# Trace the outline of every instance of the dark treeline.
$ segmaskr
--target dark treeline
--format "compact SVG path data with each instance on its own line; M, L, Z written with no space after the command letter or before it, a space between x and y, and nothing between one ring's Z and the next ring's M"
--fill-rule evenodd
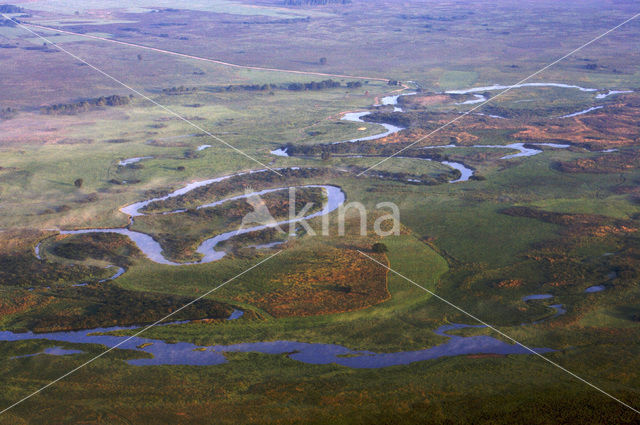
M41 107L41 113L49 115L71 115L88 111L92 109L107 106L120 106L129 104L134 95L124 96L112 95L110 96L103 96L74 103L66 104L59 104Z
M191 87L191 88L183 86L178 86L180 87L176 87L166 88L162 90L164 94L170 95L174 95L189 94L197 92L198 89L195 87Z
M427 14L419 15L414 15L402 14L398 16L404 20L430 21L445 22L450 22L465 19L474 14L471 11L466 14L455 15L449 16L436 16Z
M268 91L279 90L302 91L310 91L339 88L344 87L351 89L360 88L364 84L360 81L347 81L344 85L339 81L330 79L319 81L314 81L306 83L299 83L295 82L279 84L270 83L260 84L253 84L218 86L207 87L207 91L219 92L230 91L228 92L239 91ZM192 94L200 90L196 87L191 87L179 86L177 87L166 88L162 90L163 94L172 95Z
M233 21L221 21L221 24L231 24L236 25L240 24L245 25L274 25L291 24L303 22L310 22L311 18L307 16L303 18L275 19L255 20Z
M363 121L378 123L386 123L405 128L421 128L427 130L432 130L440 126L442 121L451 119L452 115L451 113L421 111L416 111L414 112L373 112L369 115L362 117Z
M331 89L343 87L352 88L358 88L362 86L362 82L358 81L348 81L344 87L341 82L330 79L321 81L314 81L307 83L262 84L242 85L231 85L224 87L214 87L213 91L223 91L221 90L232 91L240 90L249 91L268 91L278 89L282 90L299 91Z
M355 141L357 142L327 144L305 145L298 145L288 144L282 147L291 156L320 156L324 154L337 155L346 155L389 156L394 154L402 148L409 145L409 143L382 144L369 141ZM440 161L445 161L449 159L445 149L429 149L428 151L423 149L409 149L401 153L403 157L419 158Z
M419 185L438 185L460 177L460 171L454 170L434 176L426 174L413 174L406 172L395 172L376 170L369 170L363 167L351 166L349 171L357 175L364 172L363 177L371 178L372 177L387 180L402 182L406 184Z
M0 7L0 13L23 13L24 9L20 7L14 5L8 4L1 4Z
M284 5L289 6L311 6L322 5L337 4L341 4L345 5L351 3L351 0L284 0Z
M10 107L6 107L8 108L0 108L0 119L10 119L14 117L17 113L17 111Z
M483 113L489 115L495 115L506 118L515 119L522 119L526 120L530 119L551 118L555 118L577 112L575 107L559 106L540 107L534 108L535 107L524 109L506 108L494 105L486 105L483 109Z
M363 141L349 143L325 144L299 146L288 144L283 147L290 156L319 156L323 158L329 158L334 155L337 157L342 156L348 157L354 155L359 155L375 157L387 157L393 155L409 143L388 145ZM364 174L368 177L375 177L387 180L403 181L412 184L430 185L443 183L460 176L460 171L452 170L434 177L429 175L417 175L409 173L399 173L375 170ZM444 149L431 149L427 151L420 149L408 149L402 153L402 157L439 161L445 161L449 159ZM367 168L351 166L349 171L357 175Z

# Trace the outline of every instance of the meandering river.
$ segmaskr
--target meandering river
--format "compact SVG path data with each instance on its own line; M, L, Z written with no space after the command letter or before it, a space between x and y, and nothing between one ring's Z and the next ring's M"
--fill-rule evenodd
M303 185L298 188L322 188L327 197L326 202L321 210L303 217L296 218L229 231L204 240L198 247L196 251L203 256L198 262L180 263L169 260L164 256L162 246L154 239L150 235L125 228L99 228L68 230L61 230L59 234L66 235L92 233L114 233L124 235L131 239L149 260L161 264L176 266L208 263L219 260L226 255L225 251L216 251L216 246L222 242L236 236L269 228L273 228L292 223L300 222L331 213L346 201L346 194L338 186L324 185ZM132 217L146 215L140 210L153 202L159 201L182 195L199 187L230 178L235 175L229 175L212 179L191 183L165 196L138 202L124 207L120 210ZM232 197L211 203L204 204L197 207L198 209L213 207L229 202L279 191L289 190L289 186L279 188L269 189ZM176 210L160 214L174 214L184 212L184 210ZM261 170L256 172L266 172L266 170ZM37 255L39 255L39 244L38 249Z
M443 325L433 332L450 339L446 342L432 347L419 350L381 353L371 351L353 350L340 345L291 341L278 341L258 342L223 345L201 346L185 342L171 343L149 338L102 335L109 332L136 329L136 327L113 327L76 331L33 334L32 332L18 333L0 330L0 341L44 340L80 344L99 344L110 348L114 347L131 350L152 355L152 358L139 358L126 361L131 365L139 366L160 365L196 365L201 366L227 363L224 352L254 352L273 355L285 355L290 359L310 364L336 364L351 368L378 368L409 364L414 362L461 355L501 355L532 354L530 351L516 344L510 344L486 335L468 336L451 335L447 332L458 329L481 326L459 324ZM79 351L59 350L55 352L44 352L53 355L71 355ZM547 348L534 348L535 353L548 353L556 350Z

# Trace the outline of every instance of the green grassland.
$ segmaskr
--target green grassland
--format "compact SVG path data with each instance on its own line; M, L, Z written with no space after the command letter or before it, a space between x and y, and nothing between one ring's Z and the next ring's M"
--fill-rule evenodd
M500 159L512 151L468 147L438 152L447 159L471 166L479 178L457 183L411 184L373 175L355 176L350 167L367 168L382 157L277 157L268 152L289 143L310 146L375 134L383 130L378 124L340 121L341 112L365 110L378 98L399 88L374 79L350 89L344 77L340 88L317 90L220 90L228 85L305 83L330 77L234 68L69 36L55 36L64 46L262 163L257 163L137 95L129 105L99 108L73 115L43 115L40 106L128 92L63 54L25 49L34 42L15 28L1 27L0 42L19 46L0 49L0 78L8 82L0 106L17 108L17 116L0 121L0 323L2 330L48 330L151 323L281 250L279 254L213 293L179 319L211 319L149 329L144 337L203 345L285 340L343 345L351 349L390 352L424 349L448 341L432 331L445 323L477 324L472 318L429 294L430 290L528 346L553 348L546 357L633 406L640 407L640 255L640 209L638 164L599 173L562 171L559 163L614 155L622 161L639 150L635 143L616 153L547 149L533 157ZM534 355L448 357L379 369L361 369L301 363L282 355L226 353L227 363L214 366L131 366L124 362L147 354L115 349L1 416L0 424L79 423L241 423L254 424L483 423L638 423L637 414ZM474 86L514 82L622 20L633 4L618 2L606 16L592 1L564 7L552 2L509 11L502 2L479 4L475 13L463 13L452 3L433 4L427 13L421 4L380 1L385 14L358 0L344 7L290 8L265 0L256 5L225 0L199 4L190 11L143 13L136 8L87 25L87 30L136 43L244 64L409 80L430 92ZM118 208L183 187L186 183L264 167L322 168L327 173L292 179L295 185L333 184L367 208L366 234L359 234L360 222L354 211L347 215L346 236L338 234L338 213L329 214L328 234L321 234L322 218L310 220L315 236L298 226L295 237L275 233L251 234L222 246L228 255L208 264L173 266L152 263L121 235L57 237L54 228L125 227L129 220ZM104 351L104 346L34 341L0 342L0 410ZM637 56L630 28L547 71L539 81L563 82L596 88L630 88L638 85ZM170 258L194 260L193 249L200 241L236 227L247 205L240 201L200 216L193 212L137 217L130 228L171 242ZM594 106L593 93L553 88L527 88L507 93L493 105L519 114L534 111L532 121L543 127L556 112ZM376 170L434 177L453 175L450 168L436 161L392 157ZM373 220L389 211L376 208L381 201L399 205L401 234L381 238L373 233ZM477 144L513 144L513 130L474 128ZM55 345L84 351L77 355L13 358ZM357 250L370 254L429 291L365 259ZM71 14L93 6L68 0L54 6ZM487 335L506 340L489 328L456 330L461 335ZM261 251L247 246L273 240L287 240L283 246ZM112 274L107 265L123 266L127 271L114 281L98 282ZM173 96L162 90L182 86L198 90ZM522 296L550 293L553 299L524 302ZM223 320L233 308L246 311L240 320ZM151 156L131 166L118 166L122 159ZM67 21L68 16L36 14L36 19ZM385 243L386 254L370 253L375 242ZM187 26L157 27L157 23L187 21ZM267 179L251 187L258 190L276 185ZM592 285L605 285L603 292L584 293ZM446 107L435 105L420 111L440 113ZM567 313L556 316L553 305L561 303ZM318 202L318 190L308 190L305 196ZM358 299L344 294L353 287L359 288ZM143 32L123 30L136 21ZM186 208L211 199L189 199ZM40 241L41 261L32 253ZM224 197L244 193L241 186ZM276 195L264 199L284 205Z

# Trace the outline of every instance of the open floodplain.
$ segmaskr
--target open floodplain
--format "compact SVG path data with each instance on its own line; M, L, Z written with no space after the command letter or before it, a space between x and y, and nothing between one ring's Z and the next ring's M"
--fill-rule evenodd
M0 424L308 424L533 424L640 423L640 53L636 47L640 22L630 22L526 81L522 80L636 14L634 2L481 2L310 1L234 0L159 2L136 0L125 8L113 1L39 0L0 6L0 80ZM397 206L397 227L389 218L390 204Z

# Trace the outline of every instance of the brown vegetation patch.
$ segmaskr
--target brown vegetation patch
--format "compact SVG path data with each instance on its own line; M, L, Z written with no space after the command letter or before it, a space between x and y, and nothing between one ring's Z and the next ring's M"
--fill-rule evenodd
M287 270L273 277L267 286L272 289L259 293L254 291L240 296L239 300L256 305L275 317L304 316L345 312L364 308L381 303L390 297L387 287L386 270L364 257L353 248L324 247L314 251L313 255L301 256L301 261L294 270ZM386 263L386 258L380 254L372 254L380 261Z
M640 109L636 106L638 95L627 97L623 100L613 105L607 105L603 108L586 114L568 118L556 119L548 119L543 122L536 120L527 120L523 123L525 128L514 134L513 138L519 140L557 142L568 141L572 144L584 146L591 150L628 146L637 142L640 137L640 133L637 123ZM513 124L509 124L509 120L498 120L503 122L497 124L513 128Z
M520 279L507 279L509 280L504 280L497 283L496 286L500 288L516 288L521 286L525 283Z
M593 158L575 159L577 160L558 162L557 167L560 171L570 173L591 173L598 174L622 172L636 169L640 163L640 152L629 152L611 153Z
M10 297L3 297L0 301L0 317L4 317L10 315L20 313L28 310L37 305L42 306L46 305L53 298L49 297L44 298L31 292L24 291L19 294L15 294Z
M424 145L446 144L451 143L462 145L475 144L484 136L491 132L510 133L509 138L514 141L565 143L582 146L591 150L630 146L640 140L640 129L637 124L640 113L640 95L636 93L618 97L615 103L610 101L604 102L604 107L584 115L566 118L556 118L570 112L565 110L518 111L491 106L484 107L484 113L501 116L505 119L498 119L485 115L470 114L460 120L449 125L426 139ZM428 100L433 96L417 96L400 97L402 102L415 107L413 110L403 113L377 111L364 118L368 121L390 123L407 129L386 138L373 141L375 143L401 143L415 140L427 134L461 115L453 113L426 111L417 109L421 106L429 106Z

